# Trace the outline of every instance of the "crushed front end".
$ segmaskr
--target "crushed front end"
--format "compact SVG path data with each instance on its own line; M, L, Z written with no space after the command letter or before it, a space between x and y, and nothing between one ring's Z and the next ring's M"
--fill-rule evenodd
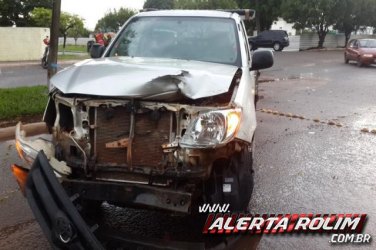
M242 142L231 141L240 123L241 113L240 108L226 108L202 107L182 104L150 102L118 99L93 99L89 97L71 97L56 93L51 96L44 119L52 134L53 155L49 156L71 171L68 175L62 173L62 183L69 193L80 193L85 199L96 200L105 200L111 203L135 206L144 206L184 213L190 213L193 202L201 196L202 181L208 179L214 162L223 159L241 149Z

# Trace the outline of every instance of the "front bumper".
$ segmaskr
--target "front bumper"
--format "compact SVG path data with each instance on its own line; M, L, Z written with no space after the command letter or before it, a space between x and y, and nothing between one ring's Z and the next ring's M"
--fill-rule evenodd
M376 59L375 55L374 57L367 57L361 56L360 59L361 63L366 65L375 64L376 64Z
M72 193L78 193L83 199L94 200L105 200L110 203L123 204L138 207L148 207L181 213L190 213L190 211L192 200L192 194L188 192L146 185L142 184L122 183L115 182L93 181L81 180L63 179L63 185L65 189Z
M39 152L35 160L27 177L25 188L25 195L32 210L43 231L51 245L57 248L84 249L104 249L93 233L91 228L87 225L72 202L77 195L73 197L69 197L57 179L46 157L43 152Z
M56 177L46 157L43 152L39 152L30 170L22 169L14 165L13 170L33 212L51 246L55 249L105 249L105 246L120 246L132 249L140 247L145 247L148 249L204 249L204 242L185 242L169 241L154 239L140 239L129 235L127 236L121 235L116 232L102 229L96 225L89 227L79 213L74 203L81 195L75 194L69 197ZM23 173L18 172L23 170Z

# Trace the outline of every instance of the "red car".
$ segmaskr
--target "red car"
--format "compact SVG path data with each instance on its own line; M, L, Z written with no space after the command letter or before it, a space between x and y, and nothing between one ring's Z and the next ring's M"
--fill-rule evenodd
M345 63L347 63L351 60L356 61L358 66L360 67L364 65L376 64L376 39L352 39L348 44L345 50L344 57Z

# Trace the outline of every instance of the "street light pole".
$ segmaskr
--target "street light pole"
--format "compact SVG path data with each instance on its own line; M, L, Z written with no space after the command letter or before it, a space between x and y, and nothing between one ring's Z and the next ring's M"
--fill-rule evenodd
M59 31L60 18L61 6L61 0L54 0L53 2L52 17L52 21L50 31L50 40L48 60L48 82L51 77L57 72L57 59L58 53Z

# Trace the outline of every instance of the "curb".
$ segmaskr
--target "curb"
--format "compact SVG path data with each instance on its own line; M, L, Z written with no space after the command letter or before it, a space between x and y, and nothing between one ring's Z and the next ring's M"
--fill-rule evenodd
M26 135L28 136L32 136L48 132L48 129L45 123L46 122L39 122L35 123L30 123L22 125L22 130L25 131ZM0 142L11 140L15 139L15 132L16 126L12 126L10 127L0 128Z
M299 50L302 52L318 52L333 51L343 51L346 49L344 48L323 48L321 49L311 49Z
M272 82L276 81L277 80L273 77L266 76L262 77L262 75L258 80L257 82L259 83Z

